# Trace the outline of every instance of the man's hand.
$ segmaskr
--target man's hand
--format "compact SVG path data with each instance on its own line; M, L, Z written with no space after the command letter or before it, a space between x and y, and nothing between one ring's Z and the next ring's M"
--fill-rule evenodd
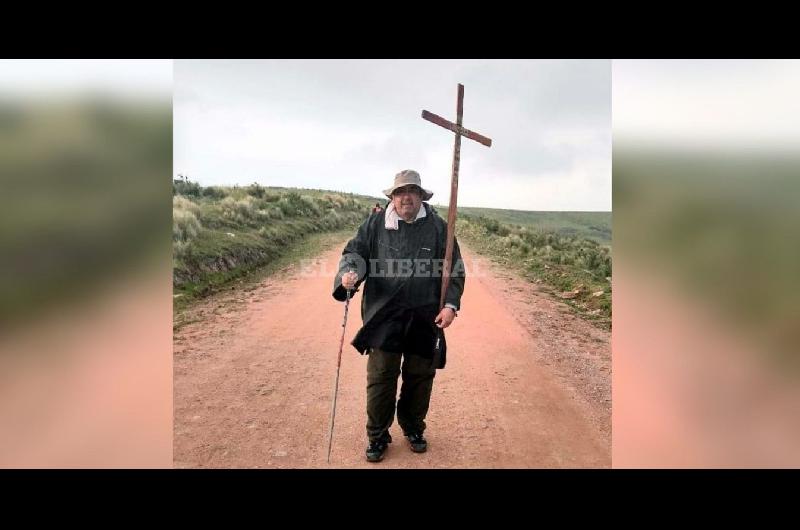
M444 307L437 316L435 320L435 323L438 327L443 329L448 327L451 324L455 317L455 312L452 308L448 307Z
M342 286L347 290L351 290L355 285L358 279L358 275L355 271L351 271L346 273L342 277Z

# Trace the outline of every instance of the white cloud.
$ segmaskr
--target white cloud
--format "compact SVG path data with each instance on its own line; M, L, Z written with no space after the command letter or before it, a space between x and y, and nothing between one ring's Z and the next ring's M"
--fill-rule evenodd
M175 61L175 170L206 184L246 184L255 180L270 185L332 188L375 195L388 186L397 170L412 168L419 171L439 202L448 202L453 144L453 134L420 118L422 108L454 120L456 84L465 84L464 126L493 138L494 145L490 149L466 139L462 141L461 173L464 184L459 203L463 205L523 209L611 210L610 141L610 70L609 61L442 61L305 60L301 61ZM500 178L492 193L475 193L470 186L477 179Z
M173 83L173 60L98 59L0 59L0 93L29 96L91 92L100 91L115 95L153 97L170 97Z
M685 144L724 145L779 145L800 143L800 60L632 60L613 62L613 124L615 138L638 139Z

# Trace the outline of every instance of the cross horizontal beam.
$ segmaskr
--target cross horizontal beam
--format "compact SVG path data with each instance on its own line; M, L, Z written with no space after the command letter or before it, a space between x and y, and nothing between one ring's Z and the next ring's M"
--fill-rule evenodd
M492 141L491 139L449 121L449 120L425 110L422 110L422 118L458 134L489 147L491 147Z

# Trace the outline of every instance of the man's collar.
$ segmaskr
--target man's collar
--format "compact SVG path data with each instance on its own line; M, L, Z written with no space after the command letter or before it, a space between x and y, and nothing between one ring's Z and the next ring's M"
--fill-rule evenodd
M394 208L394 204L390 203L385 212L385 228L388 230L395 230L399 229L399 222L401 221L406 222L400 218ZM411 224L427 216L426 204L422 202L419 210L415 219Z
M408 224L411 224L425 217L426 217L427 213L426 211L424 202L420 204L420 207L414 220L413 222Z

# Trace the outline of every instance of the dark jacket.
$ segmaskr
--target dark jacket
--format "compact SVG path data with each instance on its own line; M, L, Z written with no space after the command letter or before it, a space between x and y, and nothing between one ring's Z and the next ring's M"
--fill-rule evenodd
M355 286L356 290L366 280L361 307L363 325L351 344L362 354L373 348L431 357L437 335L443 339L443 333L433 323L438 313L442 279L440 274L446 247L447 223L426 203L422 203L427 212L425 217L410 224L400 221L398 230L386 230L385 225L385 210L370 216L360 227L355 237L345 245L334 282L333 297L340 302L346 300L346 291L341 284L341 276L350 270L356 271L359 278ZM455 305L458 310L465 283L465 270L457 240L454 240L451 275L445 302ZM443 368L446 360L443 356L437 368Z

